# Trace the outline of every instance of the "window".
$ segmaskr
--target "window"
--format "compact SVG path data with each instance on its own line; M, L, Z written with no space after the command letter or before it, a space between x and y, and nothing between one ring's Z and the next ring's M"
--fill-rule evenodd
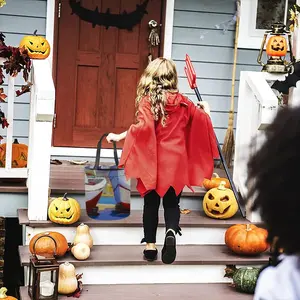
M238 44L239 48L260 49L263 36L265 31L271 28L271 25L276 22L282 22L287 25L287 30L290 23L289 20L289 10L296 2L296 0L241 0L240 28L239 35L239 40Z

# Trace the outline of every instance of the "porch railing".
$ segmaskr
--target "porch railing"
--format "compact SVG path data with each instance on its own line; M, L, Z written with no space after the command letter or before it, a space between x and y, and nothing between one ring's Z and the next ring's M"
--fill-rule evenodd
M6 144L6 148L5 167L0 167L0 178L27 178L28 174L28 168L12 168L12 149L13 137L14 125L13 118L14 120L15 94L15 78L8 75L7 85L8 83L7 90L7 104L6 116L9 126L6 130L6 136L5 140ZM0 58L0 65L3 64L3 60Z
M267 81L271 81L279 79L284 79L284 75L272 75L267 73L242 71L241 73L240 80L237 117L235 155L234 162L233 179L239 191L244 198L247 197L248 188L246 183L247 179L247 163L253 152L258 150L264 139L264 131L268 125L272 122L277 113L278 107L278 98L272 90ZM251 203L251 199L249 200L247 210L247 218L252 221L259 221L260 218L259 214L250 212L249 207Z
M15 89L15 78L11 77L8 78L7 111L6 115L9 125L6 132L6 141L7 145L6 162L5 168L0 168L0 178L27 178L28 196L28 216L30 220L47 220L48 193L50 177L50 155L53 123L55 96L55 90L50 65L47 60L33 60L33 64L31 72L31 77L32 87L30 101L29 134L27 168L11 168L12 154L12 147L14 131L14 111Z

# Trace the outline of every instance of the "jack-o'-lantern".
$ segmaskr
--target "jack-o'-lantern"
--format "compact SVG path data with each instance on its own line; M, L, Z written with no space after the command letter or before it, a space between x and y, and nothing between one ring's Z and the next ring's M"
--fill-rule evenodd
M281 35L274 35L269 38L266 48L266 52L268 56L277 57L281 57L286 56L287 52L287 42L285 37Z
M234 194L231 189L227 189L225 186L226 182L221 180L219 187L209 190L205 195L203 201L203 209L206 215L209 217L217 219L226 219L230 218L235 215L238 209L238 205L236 200Z
M15 139L12 145L12 168L22 168L27 167L28 147L26 144L20 144L17 139ZM5 167L6 155L6 143L0 145L0 167Z
M66 225L75 223L76 222L80 219L81 210L80 208L80 204L75 199L67 197L67 193L62 197L60 197L53 200L50 204L48 210L48 215L50 220L55 223L62 224Z
M42 36L37 35L37 30L36 32L35 30L34 35L28 36L24 36L20 43L19 47L23 49L23 47L28 50L28 54L30 58L35 59L45 59L49 56L50 52L50 46L48 41Z

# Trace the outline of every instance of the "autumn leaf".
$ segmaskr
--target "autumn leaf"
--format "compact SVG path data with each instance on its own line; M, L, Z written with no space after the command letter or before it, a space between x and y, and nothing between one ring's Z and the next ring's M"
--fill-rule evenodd
M2 128L4 129L4 128L9 126L9 124L6 118L0 118L0 124L2 124Z
M33 83L28 82L30 83L27 83L27 85L22 85L20 90L17 90L16 93L16 97L18 97L26 93L30 92L32 84Z
M4 93L4 89L2 88L0 88L0 102L5 102L5 100L7 97L8 96Z

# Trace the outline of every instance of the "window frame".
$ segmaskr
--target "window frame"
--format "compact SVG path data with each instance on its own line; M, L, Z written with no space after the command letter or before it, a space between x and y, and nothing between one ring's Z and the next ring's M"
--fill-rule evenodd
M262 42L264 33L268 29L256 29L256 22L257 12L258 0L241 0L240 15L240 25L239 32L238 47L248 49L260 49ZM286 1L285 8L286 12L285 13L285 18L284 22L286 23L287 19L288 0L284 0Z

